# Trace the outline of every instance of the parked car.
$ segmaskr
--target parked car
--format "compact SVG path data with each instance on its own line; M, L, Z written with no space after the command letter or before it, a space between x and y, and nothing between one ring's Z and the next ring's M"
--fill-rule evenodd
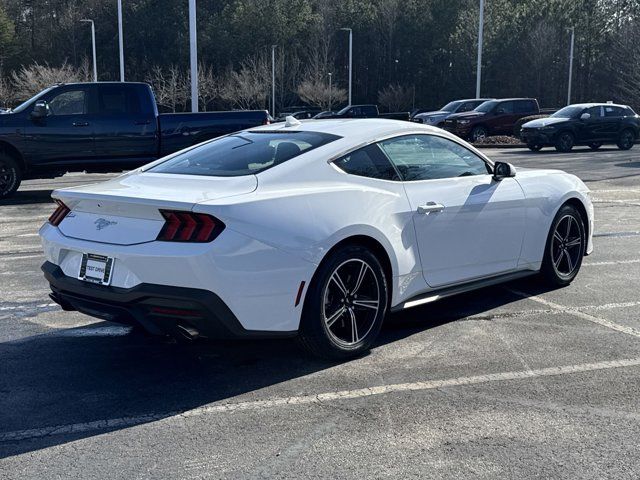
M345 107L341 110L331 115L316 116L315 118L383 118L401 120L410 120L410 112L396 112L381 114L377 106L373 104L365 104L363 105L352 105Z
M287 116L291 116L297 119L309 119L320 113L322 111L318 108L307 108L289 112L282 112L276 117L275 122L280 122L285 120Z
M152 333L173 335L180 339L295 336L314 354L342 359L363 353L373 344L388 313L424 304L451 295L537 273L553 287L569 285L577 275L584 255L592 252L593 208L586 185L577 177L560 171L527 169L520 172L508 163L495 162L457 137L434 127L389 120L356 119L343 121L319 120L251 129L210 141L107 182L53 191L59 207L40 231L46 261L42 268L52 289L51 298L66 310L74 310L106 320L142 326Z
M451 114L443 123L441 127L465 139L469 139L474 142L491 135L512 135L516 121L525 116L538 114L540 110L536 99L528 98L512 98L506 99L489 100L483 103L471 112Z
M14 194L24 178L47 178L63 174L68 171L117 171L134 168L166 155L208 139L254 126L268 123L268 113L264 111L243 111L159 114L153 93L149 85L142 83L101 82L57 85L46 89L9 112L0 116L0 199Z
M417 114L412 117L412 121L433 126L440 126L447 118L453 114L468 112L473 110L489 99L466 99L464 100L458 100L450 102L437 111L428 111Z
M313 118L316 119L324 119L333 117L337 112L335 111L329 110L327 111L322 111L314 116Z
M554 146L559 152L570 152L575 145L587 145L595 151L605 143L613 143L623 150L628 150L632 148L640 133L640 118L629 106L604 103L586 103L571 105L566 107L546 118L534 120L523 125L521 132L521 138L531 151L538 151L547 146Z

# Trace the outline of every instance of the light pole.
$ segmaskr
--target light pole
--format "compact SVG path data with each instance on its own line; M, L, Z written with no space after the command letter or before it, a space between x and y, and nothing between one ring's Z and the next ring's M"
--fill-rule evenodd
M352 103L352 50L353 42L352 44L353 33L351 28L341 28L341 30L349 32L349 72L348 95L348 104L351 105Z
M93 70L93 82L97 82L97 71L96 54L95 31L94 21L90 19L82 19L81 22L90 23L91 27L92 45Z
M272 45L271 49L272 71L272 101L271 105L272 109L272 115L275 119L276 115L275 98L275 50L277 46L278 45Z
M332 73L329 72L328 74L329 82L329 106L328 110L331 111L332 103Z
M190 66L191 88L191 109L193 113L198 112L198 70L197 47L197 37L196 14L196 0L189 0L189 24L190 46Z
M122 9L122 0L117 0L118 14L118 26L119 50L120 72L120 81L123 82L125 81L124 66L123 42Z
M567 101L567 105L571 104L572 88L573 63L574 57L574 53L575 31L575 27L571 27L571 42L570 46L569 69L568 90Z
M483 41L484 19L484 0L480 0L479 28L478 37L478 44L477 67L476 92L476 98L480 99L481 89L481 79L482 57Z

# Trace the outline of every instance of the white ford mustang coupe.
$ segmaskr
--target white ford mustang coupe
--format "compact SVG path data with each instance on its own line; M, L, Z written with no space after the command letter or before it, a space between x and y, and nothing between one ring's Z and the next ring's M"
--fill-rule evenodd
M365 352L372 345L388 312L420 305L446 296L537 273L554 286L568 285L578 273L584 255L592 251L593 209L586 186L577 177L560 171L518 169L507 163L494 162L462 140L442 130L413 123L379 119L298 121L290 117L287 122L243 131L194 146L103 183L57 190L52 195L59 206L41 230L46 260L42 268L52 288L51 298L67 310L75 310L106 320L141 326L150 332L191 339L198 336L214 338L297 336L310 351L323 357L344 358Z

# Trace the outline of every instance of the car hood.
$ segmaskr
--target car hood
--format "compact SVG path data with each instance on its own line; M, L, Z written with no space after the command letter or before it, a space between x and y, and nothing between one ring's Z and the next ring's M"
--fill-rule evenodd
M450 120L471 119L478 118L483 116L487 114L483 112L470 111L472 112L468 112L453 114L448 117L449 121Z
M451 112L443 111L439 111L423 112L415 116L420 117L439 116L445 116L451 114Z
M568 121L570 119L561 117L559 118L552 118L548 117L550 118L545 118L533 120L522 125L523 128L540 128L550 126Z

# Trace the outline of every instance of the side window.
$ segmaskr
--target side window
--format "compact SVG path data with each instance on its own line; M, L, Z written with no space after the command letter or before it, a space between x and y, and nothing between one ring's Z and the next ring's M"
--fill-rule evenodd
M514 102L503 102L498 105L496 109L496 113L501 114L510 114L514 113Z
M587 109L586 113L588 113L591 115L591 119L594 119L603 118L603 108L600 106L597 106Z
M515 113L530 113L535 111L535 105L533 101L529 100L523 100L514 102L515 104Z
M87 113L87 98L85 90L70 90L61 93L55 96L48 102L50 115L54 115L58 116L63 115L79 115Z
M404 181L426 180L478 175L484 175L490 173L487 164L479 157L464 147L450 140L441 137L429 135L410 135L384 141L379 144L382 149L396 167Z
M625 115L623 109L618 107L605 106L604 108L606 117L621 117Z
M139 97L133 89L115 85L101 85L98 90L98 102L99 114L105 115L137 114L141 112Z
M335 161L334 164L347 173L360 176L388 180L400 180L396 171L390 162L380 150L377 145L369 145L369 146L359 149Z
M376 115L376 111L375 107L371 106L365 106L363 107L362 108L362 112L363 116L374 116Z

